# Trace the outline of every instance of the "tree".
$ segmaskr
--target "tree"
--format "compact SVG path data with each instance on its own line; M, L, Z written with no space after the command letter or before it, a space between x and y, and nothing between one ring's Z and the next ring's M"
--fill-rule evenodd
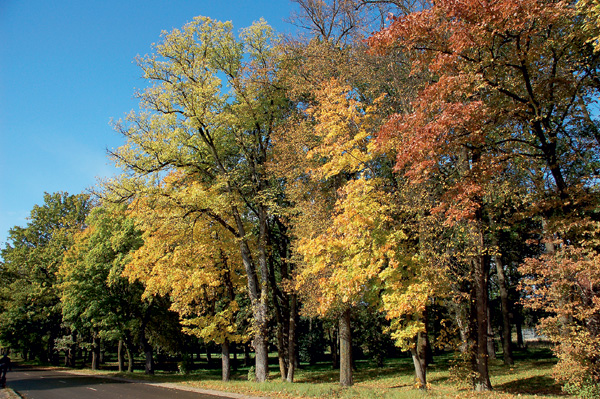
M56 273L62 260L63 253L72 246L74 234L83 228L85 219L92 205L88 195L83 194L71 195L64 193L44 194L44 204L34 206L26 227L15 227L10 230L7 244L2 250L3 263L2 268L2 301L1 330L2 340L15 348L36 356L41 360L55 363L57 359L55 355L55 340L62 335L61 321L62 321Z
M367 304L384 311L389 318L394 320L392 329L399 345L407 349L416 347L415 337L424 331L423 323L404 323L401 318L419 317L430 294L425 288L424 296L403 296L404 291L414 289L421 284L415 273L418 262L409 261L416 252L402 226L404 221L394 181L381 177L386 157L378 152L371 139L381 118L377 111L378 102L371 106L365 106L354 97L349 87L334 79L314 94L316 104L307 109L308 121L297 126L310 132L301 143L306 150L291 149L287 156L302 156L309 162L300 160L294 165L305 165L304 177L290 183L290 198L295 201L297 214L293 218L295 249L300 258L295 283L304 300L304 313L339 319L340 352L340 384L346 386L352 384L351 338L351 309ZM426 386L425 372L421 366L418 371L421 388ZM288 177L300 172L292 170ZM407 305L408 297L414 308ZM422 365L420 359L414 366Z
M183 174L187 187L194 181L199 187L198 203L183 209L191 215L205 216L211 219L237 240L239 254L245 271L248 291L253 313L253 344L256 355L256 379L264 382L268 376L267 358L269 291L269 261L272 257L267 244L274 217L271 209L276 205L279 188L265 173L264 165L271 153L271 133L284 115L289 105L275 79L278 56L276 48L278 38L265 22L261 21L241 31L239 40L234 37L231 23L223 23L199 16L183 28L164 35L163 42L157 45L156 54L138 59L146 79L154 85L140 93L141 104L146 112L129 114L128 122L118 124L117 128L127 140L127 144L112 153L113 158L128 174L105 184L107 195L123 200L137 198L155 198L162 195L162 187L156 184L166 172L176 170ZM230 89L227 93L223 83Z
M237 253L237 243L227 230L210 218L196 215L190 217L182 208L183 204L197 205L198 195L203 196L203 190L196 184L182 188L181 175L171 174L164 179L165 197L156 199L150 203L141 198L130 205L130 212L144 231L144 245L134 252L132 259L125 268L124 273L132 281L139 281L145 286L144 297L168 296L172 302L171 309L179 314L184 332L202 338L207 343L214 342L222 347L223 380L228 382L230 375L230 365L229 358L230 344L246 342L247 332L237 322L241 301L246 283L243 266ZM177 201L178 205L174 206L173 201Z
M451 169L456 177L446 183L445 200L431 211L444 212L449 223L460 221L469 233L470 251L477 255L470 259L476 311L474 315L478 331L473 360L478 376L473 383L477 390L492 389L487 375L486 332L487 273L485 232L488 228L485 216L489 208L485 195L494 177L506 163L552 177L536 195L544 204L546 214L569 212L569 201L582 176L590 172L585 163L595 157L594 138L579 128L587 123L582 104L589 103L594 87L598 57L585 45L586 39L573 23L575 11L567 2L525 1L454 2L450 1L435 2L429 9L395 18L390 26L372 37L369 42L377 50L400 49L410 56L414 73L427 73L432 79L423 86L408 115L394 115L381 131L380 140L390 142L398 150L396 170L415 182L446 176ZM547 187L552 191L552 201L547 201ZM563 204L556 206L556 198Z
M76 234L74 245L66 252L58 273L60 286L63 322L70 326L71 330L81 335L88 334L92 336L94 348L99 349L99 339L122 340L128 355L128 371L133 372L133 356L135 352L134 337L138 336L144 343L147 337L142 337L141 328L147 315L156 314L156 304L142 298L143 288L140 283L130 283L122 274L126 266L131 260L131 253L142 245L141 231L135 226L132 218L127 217L122 206L113 208L105 206L95 207L86 219L86 229ZM92 368L98 368L97 353L93 351ZM152 373L152 367L147 367L146 372ZM151 366L152 362L148 360L147 365Z
M522 281L525 296L524 301L527 307L536 310L544 310L550 314L540 321L541 332L556 345L555 350L559 360L555 368L555 379L565 384L566 390L573 394L588 395L595 398L600 392L600 300L600 256L597 251L597 239L591 238L586 246L578 247L562 242L553 243L559 248L555 253L546 253L538 259L528 258L519 270L526 276Z

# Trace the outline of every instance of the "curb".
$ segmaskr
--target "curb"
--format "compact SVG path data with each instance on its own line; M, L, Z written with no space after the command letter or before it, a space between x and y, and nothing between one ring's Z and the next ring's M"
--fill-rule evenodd
M16 392L12 389L7 387L3 389L2 394L0 397L4 399L21 399L22 397Z
M234 392L222 391L199 388L188 386L182 384L165 382L165 383L147 381L120 377L116 377L105 375L98 375L83 373L79 373L76 371L59 370L62 372L78 375L84 375L89 377L110 379L112 380L136 384L145 384L147 385L197 393L223 397L237 399L273 399L271 398L256 396L250 396ZM20 396L16 396L15 399L20 399Z

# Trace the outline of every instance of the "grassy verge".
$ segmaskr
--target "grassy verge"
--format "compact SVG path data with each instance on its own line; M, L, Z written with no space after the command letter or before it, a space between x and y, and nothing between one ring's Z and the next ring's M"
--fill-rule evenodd
M387 361L383 367L376 367L369 362L357 362L357 370L354 375L355 385L349 388L341 388L338 383L339 373L326 364L319 364L298 370L295 383L281 382L275 364L271 371L271 381L261 384L248 381L248 368L241 368L232 374L232 382L221 382L220 369L204 369L196 370L184 375L173 372L159 372L153 376L148 376L141 373L119 373L99 371L93 373L133 379L141 379L156 382L170 382L179 383L195 387L240 393L249 395L292 399L319 398L359 399L466 398L474 397L481 398L569 398L552 379L552 368L556 361L547 349L533 349L528 351L518 352L514 367L505 367L500 360L490 360L490 372L494 389L491 393L479 394L472 392L469 387L469 377L449 370L456 365L450 355L435 357L435 364L431 365L428 374L429 390L425 392L414 389L414 377L412 363L409 358L392 359Z

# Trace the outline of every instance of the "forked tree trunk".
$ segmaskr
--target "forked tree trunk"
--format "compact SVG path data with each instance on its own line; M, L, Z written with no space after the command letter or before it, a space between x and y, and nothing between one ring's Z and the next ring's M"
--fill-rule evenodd
M416 381L418 388L423 390L427 388L427 341L426 332L419 332L413 340L413 345L410 350L414 366L415 372Z
M230 379L230 352L229 343L226 339L221 345L222 355L221 353L222 363L222 381L229 381Z
M352 355L351 332L351 326L350 309L346 309L339 320L340 357L340 386L350 386L353 384L352 371Z

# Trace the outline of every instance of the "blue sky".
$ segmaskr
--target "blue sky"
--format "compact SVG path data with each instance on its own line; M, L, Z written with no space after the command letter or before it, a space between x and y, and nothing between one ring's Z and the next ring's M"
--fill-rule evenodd
M263 17L279 32L291 31L292 27L283 21L289 17L293 4L288 0L199 0L193 1L117 0L0 0L0 135L0 247L4 247L10 227L25 226L33 205L42 203L44 192L64 191L73 194L82 192L96 183L96 178L112 176L115 172L106 155L106 148L116 148L124 142L109 124L111 118L118 119L138 106L133 96L136 88L142 88L146 85L133 61L136 56L152 53L152 44L160 40L161 31L181 27L198 15L233 21L235 29L240 29Z

